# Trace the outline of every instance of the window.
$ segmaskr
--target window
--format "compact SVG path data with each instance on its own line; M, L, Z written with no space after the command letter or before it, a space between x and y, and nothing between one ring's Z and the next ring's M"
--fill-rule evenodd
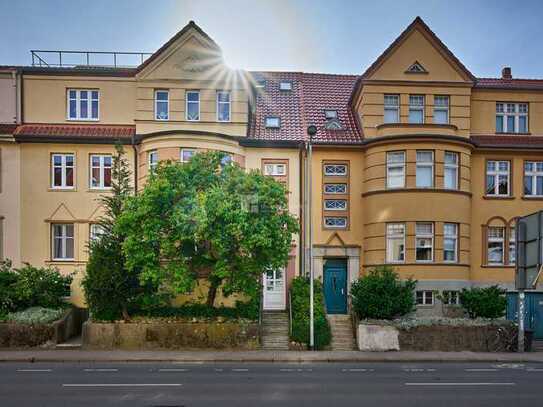
M416 151L416 188L429 188L433 187L433 180L434 176L433 165L433 151Z
M387 224L386 235L387 240L386 245L386 259L388 263L397 263L405 261L405 225L402 223L390 223L392 224Z
M153 150L148 152L148 167L150 172L153 172L156 168L158 164L158 152L155 150Z
M487 161L486 187L486 195L497 196L508 196L510 192L510 161Z
M105 233L105 229L99 224L93 223L95 224L90 224L90 241L93 242L98 241Z
M403 188L405 185L405 152L387 152L387 188Z
M186 91L186 120L191 121L200 121L200 91Z
M286 174L286 164L282 163L266 163L264 166L264 175L273 176L285 176Z
M347 176L347 165L343 164L325 164L324 167L324 175L327 176Z
M420 124L424 123L424 95L409 95L409 123L413 123Z
M539 161L535 162L525 162L524 167L524 196L543 196L543 161Z
M68 120L99 120L99 90L69 89L68 92Z
M288 81L281 81L279 85L279 89L282 91L291 91L292 89L292 82Z
M451 290L444 290L442 293L442 298L443 304L448 305L460 305L460 293L459 291Z
M324 219L325 227L328 228L338 228L338 229L347 227L347 218L345 217L325 217Z
M52 248L53 252L52 254L53 260L74 260L74 224L52 224L53 237Z
M338 119L338 114L337 110L325 110L325 116L326 120L329 120Z
M280 119L279 117L271 116L265 118L265 124L266 128L280 128Z
M434 238L433 229L434 225L430 222L416 222L416 262L433 262L433 242Z
M70 189L74 188L74 180L75 160L75 156L72 154L52 154L52 188L61 189Z
M444 188L448 189L452 189L454 190L458 189L458 154L454 152L445 152L444 159Z
M266 86L266 80L262 79L258 79L254 82L256 83L255 86L257 88L265 88Z
M155 90L155 120L169 120L169 90Z
M434 96L434 103L433 122L436 124L449 124L449 96Z
M450 262L452 263L457 262L458 244L458 225L454 223L444 223L443 251L443 258L444 262Z
M324 184L324 193L327 194L346 194L347 192L347 184L342 184L344 183L335 184L328 183Z
M183 163L189 162L191 158L196 154L196 150L194 149L188 149L182 148L180 151L180 161Z
M434 292L429 290L424 290L422 291L416 291L416 304L419 305L434 305Z
M516 251L515 230L516 232L515 226L510 226L509 229L509 245L508 262L510 265L514 265L516 261Z
M324 204L325 210L338 211L342 211L347 210L347 200L339 199L325 199Z
M398 123L400 118L399 111L400 110L399 105L399 95L394 95L384 94L384 123Z
M528 103L496 103L496 132L499 133L503 132L506 133L528 133Z
M91 155L90 158L91 167L90 174L90 188L97 189L102 189L111 188L112 164L112 159L111 155Z
M505 228L501 227L489 226L487 229L487 260L488 264L504 264L504 238Z
M230 92L226 91L217 91L217 120L221 122L229 122L231 114L231 99Z

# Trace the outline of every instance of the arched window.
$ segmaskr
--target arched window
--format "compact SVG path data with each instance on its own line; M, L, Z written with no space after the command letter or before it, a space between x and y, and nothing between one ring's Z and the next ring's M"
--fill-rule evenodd
M483 264L490 266L501 266L514 265L516 256L515 243L515 218L507 222L503 217L497 216L489 219L483 227Z

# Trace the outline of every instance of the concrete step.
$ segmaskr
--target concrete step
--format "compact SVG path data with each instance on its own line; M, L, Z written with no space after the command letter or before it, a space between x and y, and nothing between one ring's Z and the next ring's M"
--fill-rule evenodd
M289 317L287 312L264 312L262 315L262 329L261 348L265 350L288 350L289 342Z

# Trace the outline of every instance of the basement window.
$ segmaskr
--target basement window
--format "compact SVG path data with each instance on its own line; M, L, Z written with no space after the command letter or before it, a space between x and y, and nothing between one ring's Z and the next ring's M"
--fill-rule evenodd
M424 306L424 305L429 306L434 305L434 292L429 290L424 290L422 291L416 291L416 304Z

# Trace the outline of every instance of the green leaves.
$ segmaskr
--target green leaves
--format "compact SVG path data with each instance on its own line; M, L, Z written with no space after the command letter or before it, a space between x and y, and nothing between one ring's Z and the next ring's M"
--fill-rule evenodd
M460 294L460 302L471 318L500 318L504 316L506 311L507 301L505 296L506 290L502 289L496 285L484 288L479 288L463 289Z

